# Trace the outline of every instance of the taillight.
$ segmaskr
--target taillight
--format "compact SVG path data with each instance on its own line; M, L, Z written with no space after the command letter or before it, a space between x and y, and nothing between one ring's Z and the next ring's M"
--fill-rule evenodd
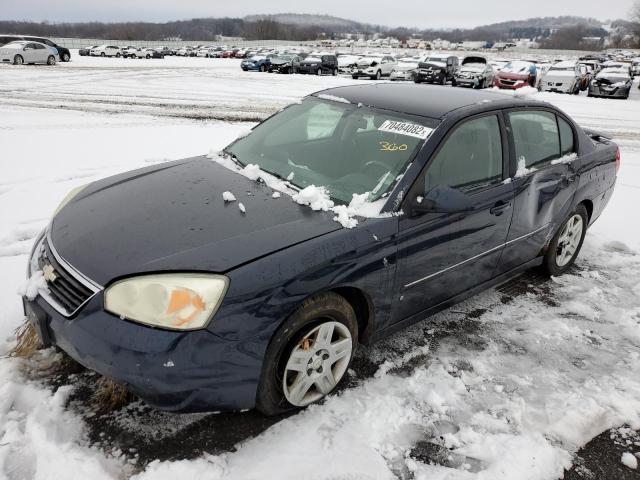
M620 168L621 162L621 157L620 148L618 147L616 151L616 156L615 160L616 164L616 174L617 174Z

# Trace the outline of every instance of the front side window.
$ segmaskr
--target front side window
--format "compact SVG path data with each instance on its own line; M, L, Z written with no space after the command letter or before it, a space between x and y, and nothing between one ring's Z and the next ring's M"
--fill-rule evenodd
M311 97L298 105L293 105L254 128L250 135L231 144L225 151L233 156L243 165L256 164L263 170L283 178L289 178L292 185L301 189L311 185L326 187L334 201L348 204L352 199L353 194L369 193L369 200L374 201L392 189L399 177L432 130L437 126L438 121L356 105Z
M533 112L516 111L508 114L514 141L516 159L520 165L523 160L526 168L541 168L560 157L560 145L558 127L554 113L541 111Z
M460 126L449 136L428 167L425 177L425 194L436 187L450 187L465 192L472 192L502 181L503 165L503 154L499 120L494 114L465 122Z

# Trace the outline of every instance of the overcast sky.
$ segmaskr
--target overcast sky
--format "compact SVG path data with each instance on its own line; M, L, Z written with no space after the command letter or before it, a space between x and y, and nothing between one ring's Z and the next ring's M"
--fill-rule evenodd
M238 0L232 1L198 0L33 0L0 0L0 20L67 21L152 21L156 22L203 17L242 16L261 13L311 13L328 14L364 22L391 26L442 27L469 27L508 20L545 16L575 15L597 18L603 20L610 18L626 18L634 0L617 0L605 2L592 0L543 0L525 1L485 0L481 2L472 0L441 0L437 1L417 0L377 0L359 1L337 0L321 0L313 2L296 0Z

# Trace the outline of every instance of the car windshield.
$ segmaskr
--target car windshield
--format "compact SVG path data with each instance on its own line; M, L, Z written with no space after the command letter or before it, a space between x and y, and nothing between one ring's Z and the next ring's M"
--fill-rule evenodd
M573 65L568 65L566 66L552 66L550 69L550 71L568 71L572 72L575 71L575 66Z
M311 185L327 187L334 201L348 205L354 194L370 193L369 200L374 201L389 192L419 147L438 123L434 120L356 105L340 101L324 100L312 96L298 105L293 105L257 126L251 134L232 143L225 151L243 165L256 164L263 170L290 181L295 187L301 189Z
M524 73L528 72L532 65L531 63L525 62L510 62L502 68L502 72L511 73Z
M290 61L296 56L292 55L288 55L284 54L286 55L278 55L273 57L272 60L277 61Z
M446 57L432 56L425 58L425 62L429 62L446 63L447 59Z

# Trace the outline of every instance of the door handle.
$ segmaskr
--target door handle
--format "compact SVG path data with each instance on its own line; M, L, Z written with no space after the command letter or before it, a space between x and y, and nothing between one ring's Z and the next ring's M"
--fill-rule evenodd
M498 201L489 211L491 215L499 216L508 208L511 206L510 202Z

